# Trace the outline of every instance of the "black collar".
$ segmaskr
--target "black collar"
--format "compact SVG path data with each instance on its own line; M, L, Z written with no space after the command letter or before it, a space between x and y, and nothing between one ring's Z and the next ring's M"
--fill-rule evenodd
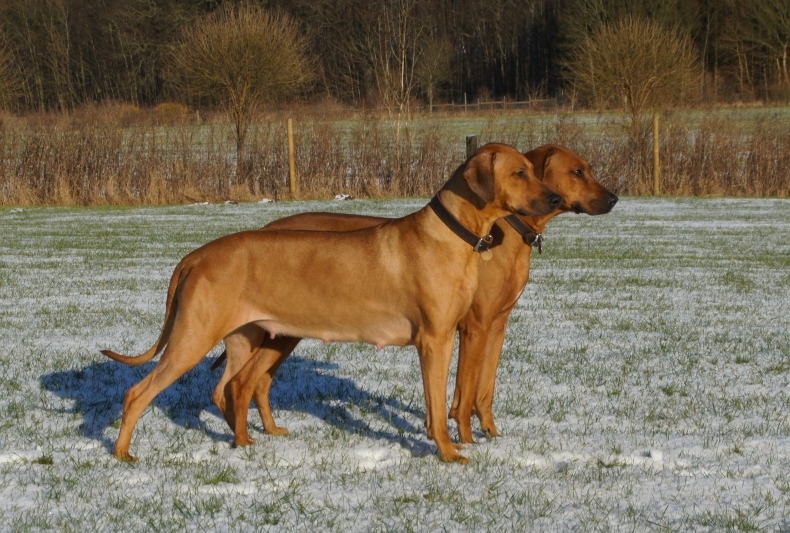
M533 230L516 215L510 215L504 218L522 237L525 244L538 247L539 253L542 253L543 234Z
M444 206L436 195L431 200L429 204L439 218L458 236L473 247L475 252L484 252L488 251L493 241L491 234L481 238L461 224Z

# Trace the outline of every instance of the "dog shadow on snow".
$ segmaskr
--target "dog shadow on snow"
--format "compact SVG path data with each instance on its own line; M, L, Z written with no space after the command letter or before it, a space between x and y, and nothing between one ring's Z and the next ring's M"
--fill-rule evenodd
M314 416L343 431L399 444L418 457L433 453L435 446L424 439L424 409L401 403L400 398L364 391L352 379L336 376L339 365L292 355L281 366L271 387L270 401L273 410L296 411ZM148 374L155 365L154 361L134 368L114 361L102 361L84 368L49 373L41 376L40 381L43 388L56 395L74 401L73 408L61 411L80 415L83 419L80 429L84 436L101 442L109 452L114 448L116 434L106 435L108 427L119 427L124 397L128 389ZM209 370L215 358L206 357L202 362L155 398L151 405L159 409L175 423L185 428L200 429L216 441L232 441L233 433L227 426L219 431L199 418L202 412L207 411L222 419L222 415L211 400L211 395L223 369ZM264 431L253 402L250 414L253 427L260 434ZM378 422L372 428L360 412L384 421L385 428Z

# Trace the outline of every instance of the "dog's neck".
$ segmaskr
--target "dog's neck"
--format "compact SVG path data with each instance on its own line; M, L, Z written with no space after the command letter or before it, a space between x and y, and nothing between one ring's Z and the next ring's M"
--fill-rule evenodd
M527 216L517 215L519 219L523 222L535 233L540 234L544 232L547 222L556 216L567 211L558 209L548 214L541 216Z
M483 207L477 206L468 200L447 189L441 189L437 195L439 199L445 207L448 212L466 228L474 234L482 237L489 234L495 221L502 216L499 214L492 214L490 209Z
M481 237L489 234L496 220L508 214L500 208L486 203L476 194L472 191L463 177L462 168L455 172L451 178L437 194L440 200L447 210L465 227L472 232Z

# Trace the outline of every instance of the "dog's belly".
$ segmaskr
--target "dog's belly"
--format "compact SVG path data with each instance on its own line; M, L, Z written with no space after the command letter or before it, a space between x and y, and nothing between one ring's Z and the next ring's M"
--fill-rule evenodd
M380 349L385 346L394 345L403 346L411 343L413 336L413 326L406 318L395 319L368 321L364 324L354 323L350 321L345 323L320 324L310 320L303 323L273 319L264 319L254 321L258 326L268 331L271 336L289 336L301 338L312 338L319 339L325 342L361 342L374 345Z

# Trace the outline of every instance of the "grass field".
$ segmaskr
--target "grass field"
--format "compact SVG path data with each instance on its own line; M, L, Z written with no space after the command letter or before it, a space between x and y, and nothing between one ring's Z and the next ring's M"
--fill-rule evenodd
M231 449L231 435L209 398L219 374L208 369L220 349L158 397L142 417L130 450L141 459L132 465L111 458L124 395L155 363L132 369L102 357L101 347L139 354L155 341L162 323L166 284L176 263L188 251L216 237L308 209L397 216L419 209L426 199L189 206L158 208L33 208L0 210L0 524L0 531L724 531L790 531L790 241L790 199L692 199L624 197L610 215L595 217L564 215L550 224L543 255L534 257L531 280L511 318L493 410L503 437L468 446L469 466L440 464L423 428L424 400L415 349L303 342L279 372L271 393L276 420L292 432L283 439L263 435L257 413L250 412L255 447Z

